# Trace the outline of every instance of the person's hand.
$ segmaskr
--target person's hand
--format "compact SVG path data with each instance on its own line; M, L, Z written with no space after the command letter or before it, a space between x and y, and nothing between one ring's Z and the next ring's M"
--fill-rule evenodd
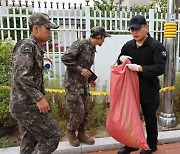
M50 107L45 97L44 97L36 103L40 111L40 113L46 113L50 111Z
M92 80L90 82L91 87L95 88L96 86L96 82Z
M132 57L123 55L119 58L122 63L126 61L126 59L132 59Z
M139 71L140 65L134 64L127 64L125 65L129 67L128 68L132 71Z
M82 76L83 74L83 76L88 78L89 77L90 77L92 73L87 69L83 69L81 73Z

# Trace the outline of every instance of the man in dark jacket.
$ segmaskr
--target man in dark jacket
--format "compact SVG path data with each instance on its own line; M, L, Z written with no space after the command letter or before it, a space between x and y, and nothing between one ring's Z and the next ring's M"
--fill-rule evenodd
M157 123L156 112L159 106L160 102L159 92L160 88L158 76L163 74L165 69L166 61L167 57L166 56L166 51L164 46L158 41L152 38L148 32L148 26L144 17L139 15L135 15L130 21L130 24L129 28L134 39L129 41L123 46L120 54L117 61L119 65L127 59L127 58L131 60L132 64L127 64L127 65L131 71L136 71L138 72L140 87L140 100L141 106L143 113L146 126L147 138L147 142L151 150L141 150L140 154L150 154L157 150L157 136L158 138ZM118 154L128 154L134 151L139 150L126 146L118 151Z
M92 71L91 73L90 69L94 62L94 59L97 45L101 46L104 42L105 38L111 36L106 33L104 28L100 26L96 26L98 27L93 27L91 30L91 35L89 39L87 39L79 41L75 41L68 50L64 54L62 57L62 61L67 67L66 73L65 76L65 82L66 98L69 110L69 122L67 128L66 134L68 138L71 145L76 147L80 145L80 141L86 144L94 144L94 139L88 136L85 131L86 130L86 126L89 107L89 87L88 78L91 79L92 75ZM89 80L91 86L95 86L95 82L93 80ZM76 131L78 131L78 136L76 136Z
M13 62L12 79L12 83L10 99L10 108L12 113L17 120L19 128L22 141L20 147L20 154L29 154L33 153L44 154L50 154L55 151L58 145L60 138L59 131L48 112L50 111L50 106L46 99L45 94L44 84L43 77L43 58L44 50L42 44L48 40L51 35L51 28L55 29L59 27L55 24L50 22L49 15L42 13L35 13L29 17L28 23L32 33L29 37L18 42L15 46L13 52Z

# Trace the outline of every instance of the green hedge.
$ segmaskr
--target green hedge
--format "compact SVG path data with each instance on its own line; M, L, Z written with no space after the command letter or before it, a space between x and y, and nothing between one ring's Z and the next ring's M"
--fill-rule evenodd
M0 40L0 85L3 86L10 86L11 75L12 65L12 57L11 59L12 52L14 45L12 41L7 39L7 40L4 41ZM15 119L12 116L9 110L9 104L10 94L10 90L8 89L4 89L0 88L0 126L10 126L14 124L15 123Z

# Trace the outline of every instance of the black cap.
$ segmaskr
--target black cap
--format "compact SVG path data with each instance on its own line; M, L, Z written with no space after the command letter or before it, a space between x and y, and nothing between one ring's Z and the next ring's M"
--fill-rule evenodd
M146 20L143 16L137 15L135 16L130 19L129 28L129 29L134 28L139 29L143 26L141 25L146 25L147 23L146 24Z
M105 27L99 26L95 26L97 27L93 27L91 30L91 36L95 36L94 37L101 35L107 37L111 37L111 35L107 34L104 28Z

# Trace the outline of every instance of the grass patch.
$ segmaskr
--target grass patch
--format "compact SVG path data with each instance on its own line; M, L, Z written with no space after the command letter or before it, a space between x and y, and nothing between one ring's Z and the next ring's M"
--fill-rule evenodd
M0 148L5 148L13 146L13 142L4 137L3 137L1 138L0 139Z

